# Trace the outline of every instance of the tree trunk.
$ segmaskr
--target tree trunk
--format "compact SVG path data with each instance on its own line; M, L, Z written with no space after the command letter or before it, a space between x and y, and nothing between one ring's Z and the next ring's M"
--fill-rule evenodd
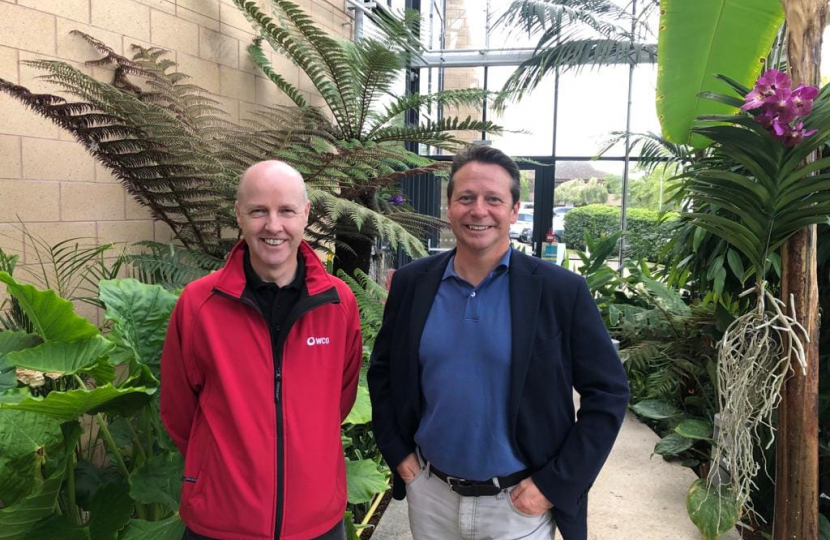
M807 374L802 376L800 366L793 366L793 374L785 384L778 413L778 431L776 437L776 477L773 540L818 540L818 395L819 373L818 340L818 300L816 246L816 225L797 232L782 248L782 299L790 306L790 294L794 297L795 313L791 313L807 330L810 340L806 346ZM800 83L818 85L822 33L827 19L827 0L782 0L788 27L788 60L790 75L795 86Z

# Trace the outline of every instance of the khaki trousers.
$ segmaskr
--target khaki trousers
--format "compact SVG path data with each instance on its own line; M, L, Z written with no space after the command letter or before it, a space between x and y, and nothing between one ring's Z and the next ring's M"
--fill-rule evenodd
M410 525L413 540L553 540L556 527L550 512L535 517L519 512L512 503L510 492L513 488L505 489L495 496L473 497L463 497L451 490L446 483L430 473L428 464L421 471L406 487Z

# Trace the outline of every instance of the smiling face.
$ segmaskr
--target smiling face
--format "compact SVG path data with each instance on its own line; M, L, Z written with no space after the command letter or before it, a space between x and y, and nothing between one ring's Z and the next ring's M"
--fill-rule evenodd
M517 220L519 202L513 203L511 192L511 176L502 166L472 161L459 168L453 177L454 186L447 212L448 218L457 241L458 252L463 256L499 256L509 248L509 226Z
M237 221L248 246L252 268L261 279L283 286L291 282L296 271L297 253L308 220L310 205L305 194L302 178L296 170L281 162L269 161L256 164L248 169L241 180L235 208Z

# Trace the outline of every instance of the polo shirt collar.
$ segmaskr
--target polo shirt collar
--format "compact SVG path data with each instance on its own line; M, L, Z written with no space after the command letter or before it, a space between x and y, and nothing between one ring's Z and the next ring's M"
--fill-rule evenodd
M513 250L511 245L505 253L495 268L489 275L492 276L508 272L510 265L511 254ZM458 276L454 269L454 265L455 255L452 255L449 261L442 277L442 281L452 277L464 280L459 276Z
M275 287L280 288L274 283L266 282L259 278L254 270L250 261L249 249L246 245L244 249L244 255L243 262L246 280L249 286L256 290L271 287ZM301 290L303 284L305 280L305 262L298 249L297 256L298 263L295 277L290 283L282 288L289 288Z

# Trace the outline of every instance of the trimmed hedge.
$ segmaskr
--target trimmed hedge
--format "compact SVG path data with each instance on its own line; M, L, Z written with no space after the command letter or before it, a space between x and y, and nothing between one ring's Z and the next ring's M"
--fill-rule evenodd
M673 211L662 223L658 223L659 212L652 210L629 208L627 212L626 255L634 260L644 259L654 261L662 248L672 238L671 222L679 217ZM620 230L620 207L601 205L589 205L572 209L564 217L565 230L563 239L569 247L581 250L585 249L584 235L586 230L592 238L600 238L614 233Z

